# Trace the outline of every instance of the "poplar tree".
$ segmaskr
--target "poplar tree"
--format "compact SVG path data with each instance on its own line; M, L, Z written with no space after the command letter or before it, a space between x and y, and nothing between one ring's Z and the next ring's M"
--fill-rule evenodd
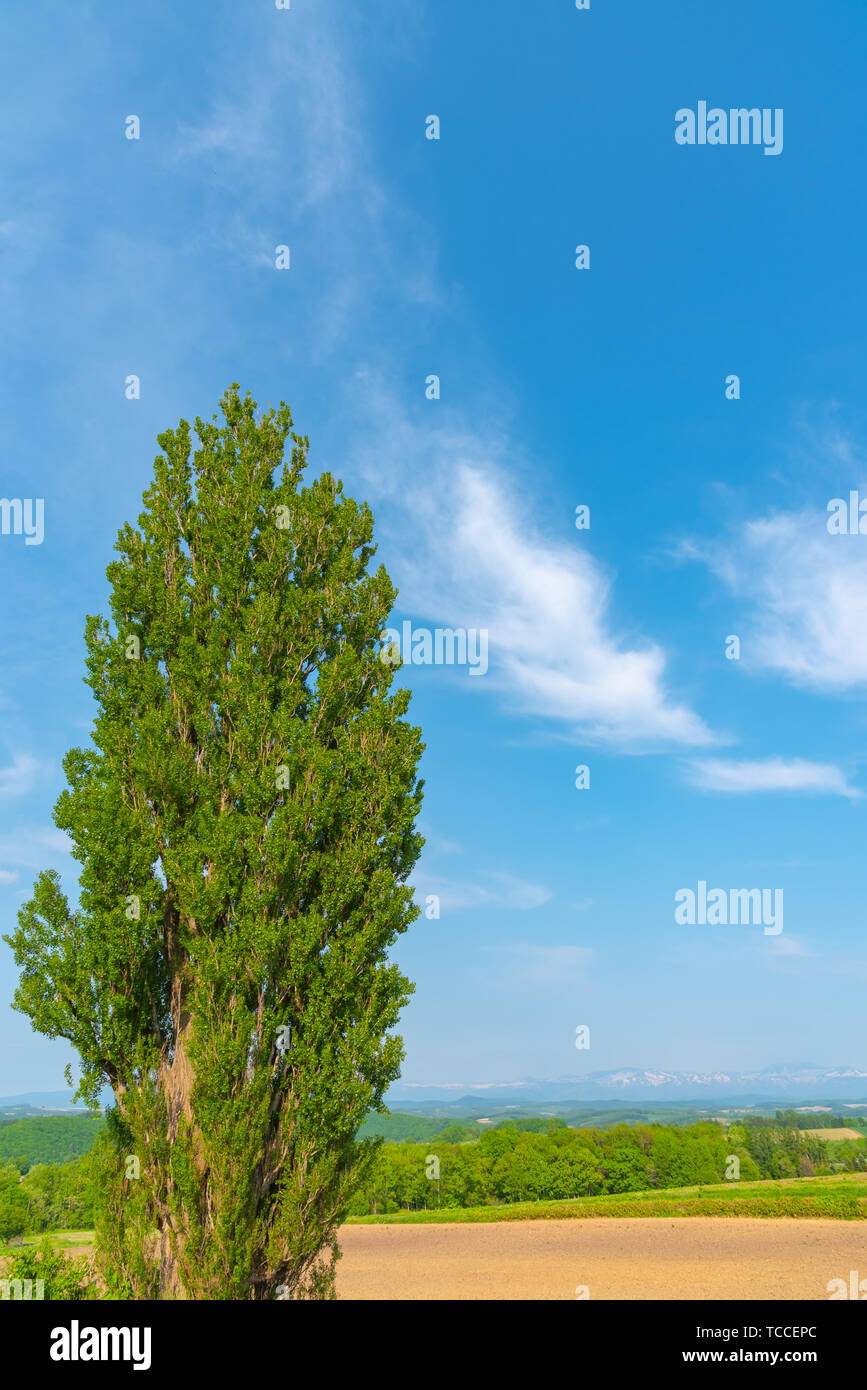
M403 1044L392 1030L413 987L388 958L388 949L418 914L407 879L424 843L413 827L421 803L420 731L405 721L409 692L391 688L395 661L380 659L380 636L397 594L382 566L371 574L373 519L328 473L303 486L309 440L294 433L287 405L261 415L234 384L210 424L196 418L197 448L186 421L164 433L137 527L123 526L108 571L111 619L86 618L87 677L97 705L91 747L69 751L54 817L80 866L77 905L71 906L56 872L42 872L9 940L21 972L14 1003L45 1036L67 1038L81 1057L79 1096L94 1104L107 1082L116 1098L94 1160L98 1178L97 1248L110 1295L134 1299L280 1299L333 1297L337 1227L374 1157L375 1141L354 1139L360 1123L398 1074Z

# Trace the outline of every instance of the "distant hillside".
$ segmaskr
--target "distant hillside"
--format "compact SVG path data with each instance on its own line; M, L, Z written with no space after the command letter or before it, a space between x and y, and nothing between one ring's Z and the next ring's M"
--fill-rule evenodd
M479 1140L482 1133L509 1124L522 1132L547 1133L551 1127L566 1128L565 1121L551 1117L500 1115L495 1118L475 1118L462 1122L454 1121L448 1122L441 1117L427 1117L396 1112L385 1116L371 1113L358 1131L357 1138L381 1136L386 1142L419 1143L435 1140L447 1143L459 1143Z
M397 1112L387 1115L369 1114L360 1128L357 1135L358 1139L377 1137L382 1137L388 1141L407 1143L421 1142L440 1133L445 1123L440 1119L430 1118L423 1115L410 1115Z
M70 1115L86 1115L90 1112L88 1107L82 1104L72 1105L73 1090L68 1089L64 1091L48 1092L31 1092L10 1096L0 1097L0 1122L10 1118L14 1119L51 1114ZM102 1106L112 1103L113 1096L109 1092L100 1097Z
M11 1160L23 1174L36 1164L62 1164L89 1152L105 1120L101 1117L82 1116L45 1116L0 1122L0 1164Z
M385 1103L402 1108L454 1107L459 1104L472 1108L517 1105L597 1101L614 1104L679 1102L683 1105L783 1103L805 1104L828 1100L838 1104L843 1101L867 1104L867 1070L846 1066L823 1068L807 1063L777 1064L753 1071L679 1072L657 1069L624 1068L549 1079L528 1078L506 1082L480 1083L418 1083L402 1079L389 1090Z

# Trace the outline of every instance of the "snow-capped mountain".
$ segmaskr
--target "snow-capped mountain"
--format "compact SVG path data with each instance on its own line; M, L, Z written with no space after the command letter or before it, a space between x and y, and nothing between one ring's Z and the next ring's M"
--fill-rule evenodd
M751 1071L679 1072L660 1069L623 1068L570 1077L525 1079L499 1082L479 1082L472 1079L455 1083L416 1082L402 1079L389 1091L388 1100L393 1105L401 1101L455 1101L469 1095L501 1102L591 1100L679 1100L690 1102L705 1099L771 1099L799 1101L813 1097L867 1102L867 1070L844 1066L825 1068L806 1063L773 1065Z

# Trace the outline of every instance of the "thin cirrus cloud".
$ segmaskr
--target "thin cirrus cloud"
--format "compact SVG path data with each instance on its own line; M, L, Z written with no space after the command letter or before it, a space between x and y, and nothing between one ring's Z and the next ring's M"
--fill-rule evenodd
M276 246L286 245L308 284L317 286L315 310L303 327L307 350L317 362L353 340L359 323L383 296L418 308L437 299L426 256L420 260L414 248L431 239L414 210L403 205L375 173L365 118L364 73L352 63L344 29L353 17L337 22L325 12L312 11L293 22L291 32L266 26L252 58L222 71L212 104L196 125L180 124L169 159L188 179L199 181L205 202L216 210L197 226L198 241L233 260L274 272ZM388 40L397 54L405 21L399 18ZM397 231L408 233L409 254L399 251ZM281 190L292 188L291 212Z
M518 496L513 466L518 450L507 438L455 429L415 427L396 403L365 379L366 400L375 426L375 442L359 447L355 462L369 487L379 493L395 514L383 523L397 554L393 561L404 607L435 624L488 630L490 670L474 684L494 690L516 712L559 724L561 732L635 750L666 745L700 747L722 742L695 712L671 694L666 677L666 654L655 641L628 639L617 632L611 612L612 579L590 553L543 534ZM401 542L411 536L411 549Z
M10 766L0 768L0 800L9 799L27 794L34 786L40 767L38 761L26 754L16 754Z
M425 840L425 844L444 854L460 854L463 850L462 845L455 841L442 836L425 823L420 821L418 828Z
M742 664L775 671L797 686L821 693L840 694L867 687L867 645L863 637L867 624L867 537L828 534L828 511L813 508L774 514L731 529L723 541L708 545L687 541L679 547L680 557L702 561L743 605L744 623L732 629L740 634Z
M46 868L46 860L56 860L58 855L68 856L71 851L71 842L66 833L51 827L22 827L9 834L0 834L0 861L36 870Z
M621 638L610 616L611 581L593 557L532 531L514 489L510 459L516 452L511 442L488 434L414 428L393 401L366 378L362 383L366 426L376 436L369 447L371 484L394 505L396 535L413 535L413 552L396 565L397 582L413 610L445 625L488 628L493 666L484 683L516 711L559 725L562 733L634 748L665 745L700 747L718 742L701 718L667 689L665 653L655 641ZM295 224L311 231L323 206L351 205L349 244L338 254L328 245L329 295L318 329L318 350L337 343L381 281L370 266L381 261L406 304L439 301L439 291L428 272L394 275L394 226L414 226L417 218L389 197L370 168L369 154L358 134L360 98L356 76L325 42L320 28L314 26L292 37L274 36L255 82L229 81L200 127L180 130L175 155L186 164L217 161L217 174L235 186L239 174L249 194L238 235L261 260L275 239L263 229L276 226L261 173L275 164L292 169L300 195ZM356 262L358 218L366 226L364 266ZM322 228L306 250L303 232L298 251L312 257ZM297 120L303 110L319 113L313 122ZM328 217L329 239L341 221ZM386 205L391 235L382 234ZM342 267L336 285L333 266Z
M596 953L593 948L567 945L550 946L533 943L514 943L497 948L485 948L497 952L508 969L501 982L525 989L572 989L586 986L588 968Z
M840 973L841 962L837 953L827 952L819 954L803 941L785 934L778 937L767 938L760 944L765 948L762 954L764 967L777 973L811 979ZM863 972L863 963L851 961L843 972L850 977L858 978Z
M611 580L592 556L533 532L514 489L511 442L484 432L421 429L408 424L404 412L369 380L362 381L365 423L373 435L371 484L394 505L396 534L413 535L413 553L395 568L403 599L438 624L489 629L492 667L485 681L517 712L559 725L561 733L635 748L665 745L700 747L718 742L699 716L667 689L665 653L655 641L620 637L610 615ZM337 344L387 284L406 309L411 304L440 302L432 271L419 274L417 257L395 270L399 228L419 231L417 215L388 194L372 168L369 148L359 135L360 81L320 25L304 26L291 36L275 30L252 82L241 72L229 74L200 126L180 129L174 156L187 167L206 167L236 192L239 179L245 195L240 224L228 233L264 265L277 238L268 169L289 170L298 195L293 224L299 251L313 273L327 228L328 294L316 326L317 353ZM345 228L346 246L334 246L335 228ZM344 205L352 214L344 220L334 214Z
M417 893L422 896L435 895L440 899L440 908L452 911L485 909L530 910L540 907L550 900L551 894L547 888L506 873L488 874L486 881L473 883L420 874L414 877L413 883Z
M665 654L656 643L630 644L616 635L609 611L611 581L588 553L552 543L527 527L501 478L464 464L455 478L451 573L463 572L469 590L483 599L485 623L513 700L522 710L572 725L576 731L612 743L671 741L680 744L705 744L715 741L700 718L670 695L665 682Z
M862 792L850 784L842 771L836 765L818 763L800 759L771 758L754 761L728 761L720 759L696 760L689 765L689 776L693 784L704 790L735 794L744 794L768 792L797 792L821 795L833 795L856 799L862 797Z
M172 157L177 161L218 155L225 163L211 163L209 173L216 179L241 176L258 207L268 202L268 190L261 187L260 173L267 168L280 172L283 187L291 183L294 216L351 186L357 194L366 178L366 143L360 114L363 101L356 74L335 38L334 24L327 14L313 12L296 20L290 32L267 24L247 57L220 69L209 109L198 123L178 125Z
M765 938L753 948L756 959L767 969L787 975L802 976L826 970L826 964L801 940L784 934L783 936Z
M814 953L800 940L790 935L783 935L769 938L766 942L761 943L767 956L771 958L787 959L791 958L806 959L814 959Z

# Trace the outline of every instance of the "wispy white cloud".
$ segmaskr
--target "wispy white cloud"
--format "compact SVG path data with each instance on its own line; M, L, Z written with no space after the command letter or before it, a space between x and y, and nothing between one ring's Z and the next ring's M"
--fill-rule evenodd
M594 948L565 945L550 946L533 943L514 943L485 949L496 951L508 968L503 983L525 988L548 990L561 988L572 989L586 985L588 968L595 955Z
M762 943L765 953L771 957L784 958L814 958L815 953L808 948L801 940L789 934L782 934L767 939L767 943Z
M561 733L637 748L667 745L702 746L720 742L699 716L671 692L663 648L654 640L619 631L610 609L613 578L590 553L586 538L568 544L547 535L514 485L521 451L509 438L490 432L413 424L391 398L368 379L365 400L375 422L375 439L359 449L358 463L369 487L397 505L397 521L390 527L402 606L434 623L488 629L490 670L483 683L516 712L555 722Z
M361 422L369 442L357 460L375 494L395 503L397 533L413 538L396 570L403 598L416 611L449 625L489 628L494 666L485 686L494 687L517 712L552 721L561 733L637 747L670 744L697 747L717 742L700 718L668 688L665 652L652 638L616 631L610 612L611 578L587 551L587 539L570 547L536 529L514 485L516 447L505 431L414 425L369 371L358 375ZM239 210L229 229L222 220L214 230L247 257L267 265L276 240L292 243L300 258L328 267L310 336L314 357L355 336L359 318L374 311L384 293L403 307L442 302L450 289L436 284L436 241L379 177L365 132L363 84L325 20L314 24L301 15L290 31L276 26L256 56L254 73L243 65L222 76L213 107L199 124L179 130L174 157L188 169L205 168L218 185L231 188ZM292 226L278 236L268 169L280 170L280 185L293 188Z
M68 836L63 832L51 827L21 827L14 832L0 835L0 862L10 863L28 868L39 869L46 867L46 860L62 855L69 855L71 851L71 842Z
M384 295L415 306L433 303L437 297L431 272L431 238L422 233L415 211L403 203L376 170L366 113L364 74L350 58L354 47L338 29L354 22L351 15L339 21L322 9L295 17L291 28L275 26L235 64L220 69L212 106L198 123L179 126L169 161L200 182L208 200L218 191L231 197L234 213L201 220L197 236L215 251L274 272L275 246L289 244L294 270L316 291L309 301L316 307L304 326L305 349L317 359L354 340L361 320L371 313L374 300ZM414 228L412 260L402 254L397 229ZM404 25L400 20L381 40L398 53ZM419 242L429 247L426 256L416 254ZM283 190L292 189L288 206Z
M867 956L851 958L838 957L828 968L829 973L845 975L848 979L854 978L867 980Z
M549 901L551 894L547 888L506 873L491 873L481 882L458 881L434 875L420 874L414 876L413 883L419 896L438 895L442 911L472 910L483 908L510 910L532 910Z
M426 847L430 847L443 854L460 854L464 848L457 842L440 835L422 821L418 825L419 832L424 836Z
M857 800L863 793L850 784L842 771L836 765L816 763L801 759L786 759L778 757L752 761L728 761L720 759L696 760L689 764L689 775L694 784L705 790L736 794L746 794L760 792L797 792L842 796Z
M841 693L867 686L867 536L829 536L825 508L778 513L730 527L723 539L712 543L688 541L679 546L679 555L704 562L740 602L742 619L733 619L732 631L741 636L741 659L744 667L776 671L798 686L829 693Z
M353 184L357 189L367 164L361 132L361 96L352 73L321 22L298 25L291 36L277 32L248 59L221 72L223 84L203 121L179 125L173 154L176 160L209 160L211 173L218 179L241 176L253 190L258 184L257 203L268 196L261 184L263 170L279 168L284 186L289 175L293 194L293 217ZM377 203L380 191L371 182L367 197Z
M357 377L362 427L369 441L356 460L373 491L395 505L394 535L411 536L394 569L409 609L447 625L489 628L493 666L484 683L518 712L553 722L561 733L637 747L669 744L698 747L716 742L700 717L668 689L665 652L654 640L617 631L610 615L611 576L577 543L570 548L536 529L513 485L516 447L505 431L423 427L412 423L372 373L362 370ZM293 186L292 233L300 255L326 257L329 271L315 326L314 355L332 349L386 293L406 306L439 302L449 291L435 283L436 243L429 229L406 239L394 234L415 225L415 214L391 195L373 165L370 143L364 137L364 89L326 24L301 24L291 32L275 30L251 75L242 69L225 79L212 109L198 126L180 130L175 155L189 167L205 164L219 181L241 192L239 222L228 235L264 266L275 236L267 170L280 168L280 182ZM416 255L420 237L427 249L424 258ZM411 257L398 249L405 242L414 249Z
M779 973L794 975L814 974L818 970L825 974L828 966L802 941L786 933L779 936L765 938L754 947L765 967Z
M9 799L26 794L33 788L41 766L38 761L26 754L16 754L10 766L0 768L0 799Z

